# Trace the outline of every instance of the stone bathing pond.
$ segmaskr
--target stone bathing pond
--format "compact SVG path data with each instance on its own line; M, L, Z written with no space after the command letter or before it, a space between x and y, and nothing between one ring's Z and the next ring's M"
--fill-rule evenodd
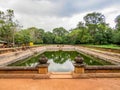
M45 55L48 59L48 63L50 63L50 65L48 67L48 71L51 72L69 72L74 71L74 68L73 63L75 63L74 61L75 57L79 55L84 58L84 61L85 65L103 65L101 66L106 65L112 65L111 63L100 59L95 58L91 56L85 54L79 53L75 51L49 51L45 52L41 54L38 53L34 55L33 56L23 60L18 61L9 65L10 66L23 66L30 67L34 67L38 64L39 58L43 55Z
M14 60L9 61L11 62L4 63L4 65L0 67L0 77L3 78L16 78L14 77L21 78L42 78L40 79L47 78L87 78L93 78L99 77L97 78L110 77L120 77L120 68L119 63L114 62L111 60L104 58L104 60L100 59L100 57L96 55L91 55L94 53L89 53L88 51L90 50L81 47L69 46L43 46L45 47L40 47L30 48L24 51L19 52L15 52L13 55ZM45 56L44 59L47 58L47 63L43 64L39 61L43 59L43 55ZM77 64L76 60L79 59L79 61L81 57L83 59L82 62L78 63ZM78 58L79 56L80 58Z

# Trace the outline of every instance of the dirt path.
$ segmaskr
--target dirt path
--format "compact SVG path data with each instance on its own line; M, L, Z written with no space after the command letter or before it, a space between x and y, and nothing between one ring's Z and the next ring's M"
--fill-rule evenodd
M106 78L102 79L35 79L37 80L29 79L0 79L0 90L120 90L120 78Z

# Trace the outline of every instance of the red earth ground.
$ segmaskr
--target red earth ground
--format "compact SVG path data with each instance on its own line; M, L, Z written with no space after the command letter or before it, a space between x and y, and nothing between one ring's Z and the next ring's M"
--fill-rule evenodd
M93 78L91 79L0 79L0 90L120 90L120 78Z

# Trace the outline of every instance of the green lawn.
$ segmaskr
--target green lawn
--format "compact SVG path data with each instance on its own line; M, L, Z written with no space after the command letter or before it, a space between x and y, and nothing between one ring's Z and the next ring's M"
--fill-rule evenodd
M120 49L120 46L111 44L109 45L82 45L85 46L96 47L105 48L118 49Z

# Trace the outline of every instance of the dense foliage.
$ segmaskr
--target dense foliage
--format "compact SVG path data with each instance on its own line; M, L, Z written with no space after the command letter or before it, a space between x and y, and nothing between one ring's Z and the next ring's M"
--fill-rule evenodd
M25 29L21 30L17 30L17 28L16 24L13 19L14 15L14 11L12 10L7 10L6 12L0 11L0 40L3 40L9 43L12 43L13 41L13 37L15 40L15 44L18 45L27 44L30 42L32 42L36 44L101 44L116 44L120 45L120 15L115 18L116 25L115 29L111 28L108 23L105 22L105 16L102 14L97 12L89 13L83 18L85 23L84 23L80 21L76 26L76 28L69 30L69 31L62 27L58 27L53 29L50 33L50 31L45 31L45 30L34 27L32 27Z

